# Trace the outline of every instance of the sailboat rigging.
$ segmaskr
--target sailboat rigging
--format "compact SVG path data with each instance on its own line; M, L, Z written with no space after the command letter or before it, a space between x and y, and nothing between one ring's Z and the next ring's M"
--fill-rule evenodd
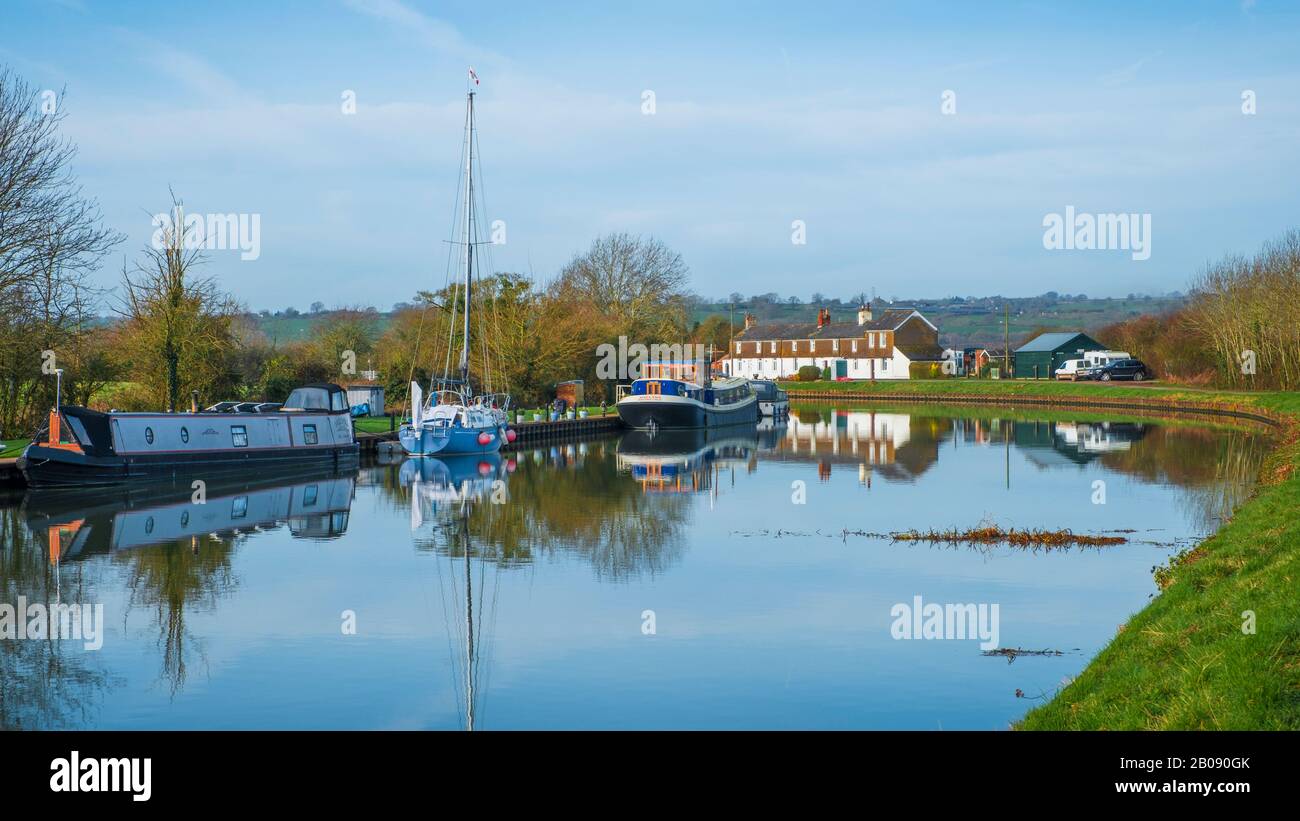
M499 450L504 443L514 441L516 433L507 426L511 399L509 393L491 393L490 363L486 344L483 352L482 373L488 392L475 394L471 380L471 355L473 296L476 236L475 227L475 92L471 89L467 94L465 126L465 164L463 173L462 256L464 307L462 343L458 365L459 378L449 377L450 353L441 378L431 379L427 398L418 382L411 382L411 421L400 428L399 439L406 453L417 456L491 453ZM448 334L454 338L457 300L453 299Z

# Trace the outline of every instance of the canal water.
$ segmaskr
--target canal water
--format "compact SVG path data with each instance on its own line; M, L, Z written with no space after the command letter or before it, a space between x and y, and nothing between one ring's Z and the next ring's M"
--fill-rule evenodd
M1212 531L1248 493L1270 443L1265 433L1200 423L1124 421L999 410L879 409L802 406L783 424L705 433L626 434L492 457L367 464L358 472L158 486L103 493L13 495L0 499L0 631L6 605L79 605L85 636L0 638L0 727L505 729L562 728L1005 728L1076 675L1156 590L1151 570ZM986 524L1125 537L1121 546L1043 549L898 542L891 533L972 528ZM985 656L983 648L1050 651L1051 655Z

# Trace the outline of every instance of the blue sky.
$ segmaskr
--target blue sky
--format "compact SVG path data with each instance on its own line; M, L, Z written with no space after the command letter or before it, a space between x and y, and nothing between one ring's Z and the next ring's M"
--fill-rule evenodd
M76 171L112 226L130 237L99 275L105 287L151 235L150 214L167 209L169 185L193 212L261 214L261 255L244 261L236 251L213 251L206 270L252 309L371 304L383 309L445 279L445 246L455 193L466 66L482 77L478 107L488 218L505 220L508 243L493 250L495 266L547 280L599 233L622 230L659 237L684 255L697 293L878 294L889 297L1085 292L1092 296L1182 290L1200 266L1227 253L1247 253L1296 224L1300 203L1300 2L1066 3L489 3L362 0L190 3L0 0L0 59L39 88L62 89L67 132L81 148ZM1090 213L1150 213L1152 257L1137 262L1124 250L1044 250L1043 218L1071 206ZM793 220L805 221L807 245L791 244ZM340 111L343 91L356 92L357 114ZM1257 114L1242 114L1242 92L1254 91ZM956 93L956 114L941 113L943 91ZM644 90L655 92L655 114L641 113Z

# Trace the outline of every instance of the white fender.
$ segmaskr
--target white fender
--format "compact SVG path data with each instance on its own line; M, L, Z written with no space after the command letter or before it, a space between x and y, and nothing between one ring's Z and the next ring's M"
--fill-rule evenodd
M422 420L423 394L419 384L413 381L411 385L412 421L412 428L418 431Z

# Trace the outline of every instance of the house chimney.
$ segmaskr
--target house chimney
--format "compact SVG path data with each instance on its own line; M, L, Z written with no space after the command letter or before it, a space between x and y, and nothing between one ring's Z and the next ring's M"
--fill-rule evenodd
M754 315L750 313L746 313L744 316L744 329L747 330L751 328L755 324L756 320Z
M872 320L872 310L869 302L863 304L860 308L858 314L858 322L859 326L864 325Z
M818 315L818 328L819 330L829 323L830 319L830 312L828 308L820 308Z

